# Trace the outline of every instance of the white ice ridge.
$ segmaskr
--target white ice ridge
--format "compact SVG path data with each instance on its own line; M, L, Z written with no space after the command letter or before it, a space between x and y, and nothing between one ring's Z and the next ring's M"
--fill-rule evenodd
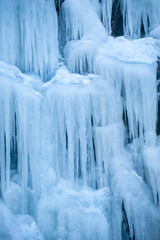
M94 72L94 66L95 58L102 54L104 58L110 57L112 62L118 60L124 63L129 63L156 64L157 58L160 54L159 48L160 42L159 40L156 40L151 37L140 39L133 40L122 37L115 38L111 37L106 38L102 40L100 38L98 42L98 40L93 38L88 40L83 40L83 38L78 41L71 41L65 46L64 51L64 55L66 59L69 69L73 72L77 72L81 73L90 72L90 73Z
M151 37L150 37L139 39L131 40L133 39L128 39L124 37L112 38L114 37L108 37L106 41L99 49L99 53L102 55L113 58L116 60L119 60L125 62L134 63L151 64L156 63L157 59L157 57L159 54L158 50L155 46L159 44L160 44L160 40L156 40Z
M32 72L41 76L45 79L48 74L52 73L56 70L58 63L58 47L57 34L58 30L57 21L56 11L55 9L54 0L47 1L43 0L4 0L0 0L0 61L4 61L17 66L24 72Z

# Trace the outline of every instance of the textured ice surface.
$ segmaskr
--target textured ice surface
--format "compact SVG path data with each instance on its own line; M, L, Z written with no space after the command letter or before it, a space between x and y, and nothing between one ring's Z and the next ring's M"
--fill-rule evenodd
M159 147L155 147L145 148L144 151L144 161L146 174L147 180L151 187L153 195L153 199L156 206L159 206L160 190L160 183L159 179L160 173L160 165L159 161L160 147L158 146Z
M93 148L96 147L96 134L93 133L96 126L103 126L119 117L115 115L116 105L114 94L109 89L105 88L105 82L99 77L94 75L82 76L76 74L72 74L64 67L60 68L55 77L49 82L43 85L38 78L36 88L40 92L34 91L36 78L22 74L17 68L1 63L0 74L1 93L0 96L0 107L2 114L0 125L1 162L1 190L2 196L7 205L14 213L19 214L28 213L36 218L39 226L46 239L58 238L81 239L94 239L94 235L99 239L104 239L109 234L108 221L106 218L105 204L109 204L109 200L105 196L105 192L100 193L89 189L79 190L78 185L88 186L94 189L108 185L105 173L108 169L103 167L105 159L98 158L95 154ZM67 186L64 182L60 187L56 187L57 183L61 178L68 179L70 183L77 185L75 190L70 189L68 193L66 193ZM107 111L104 104L105 102L109 106ZM106 202L100 197L104 195ZM113 99L112 106L109 100ZM95 162L97 157L98 166ZM102 206L98 201L103 202ZM62 222L57 219L59 216ZM97 111L101 109L97 116ZM77 229L74 225L76 221ZM82 200L79 199L82 194ZM59 221L56 225L55 221ZM104 178L102 182L102 175ZM82 228L83 232L81 236Z
M127 115L126 116L129 127L130 138L133 138L145 136L146 143L150 143L155 141L156 112L157 101L156 92L156 66L147 64L135 64L123 62L118 61L109 57L109 58L100 53L97 56L95 63L95 72L103 77L107 81L109 85L113 87L117 93L122 95L123 99L123 108Z
M89 42L84 43L80 41L74 42L70 42L66 47L65 51L67 59L67 64L70 70L74 72L94 72L107 81L107 86L109 86L112 92L116 93L117 102L118 100L120 104L122 101L117 99L122 95L124 112L127 113L126 117L129 125L130 137L135 138L139 136L145 135L146 144L147 143L155 142L155 131L157 99L156 92L156 63L159 52L157 48L155 48L158 42L151 38L147 38L138 40L129 40L123 37L115 39L111 37L108 37L105 42L100 48L93 39L90 45ZM121 106L119 103L118 110Z
M53 0L48 1L42 0L20 0L22 1L17 0L11 1L13 0L0 0L0 60L5 61L9 63L17 66L24 72L32 72L41 76L45 79L48 74L54 72L58 65L58 48L57 33L58 29L57 22L57 18L54 4Z
M65 239L76 240L87 239L91 240L95 238L99 240L108 239L110 230L109 229L108 217L106 214L106 210L109 206L110 194L107 188L95 191L89 189L85 189L73 186L68 182L61 181L56 187L50 188L48 195L44 195L39 202L38 209L38 225L42 231L46 239L51 239L51 235L55 239ZM43 220L45 215L45 221Z
M110 57L110 61L115 61L115 65L117 60L125 62L134 63L139 63L154 64L157 60L157 58L160 54L159 48L160 42L159 40L156 40L150 37L142 39L134 40L129 40L124 37L112 38L114 37L107 37L102 41L100 38L98 42L98 40L93 38L90 40L86 40L72 41L67 44L64 50L64 54L67 60L67 64L70 70L73 72L83 73L88 72L94 72L94 65L95 59L101 55L101 61L106 60L104 59ZM98 63L101 64L101 62Z
M136 40L130 40L124 37L120 37L116 38L109 37L104 45L100 46L99 53L107 56L112 57L121 61L135 63L146 63L150 64L155 63L157 59L158 51L154 46L155 45L159 43L160 43L158 40L154 40L154 39L150 37Z
M0 203L0 239L3 240L29 240L27 239L34 240L44 240L35 222L30 216L26 215L14 215L6 206L1 200ZM15 192L12 194L16 194Z
M127 110L131 138L143 137L143 130L137 132L133 120L137 117L137 122L142 125L145 130L145 140L148 145L155 143L150 136L148 142L146 134L153 133L154 139L156 109L147 100L148 95L153 97L151 103L156 105L156 88L154 64L138 64L127 63L130 65L119 64L119 71L115 76L99 73L103 76L104 80L93 74L86 75L72 74L63 65L51 81L44 84L39 78L22 74L17 68L1 63L0 70L0 82L1 86L0 103L2 116L0 125L1 141L1 188L2 196L8 207L16 214L28 213L36 218L39 228L46 239L66 239L95 239L110 239L111 235L114 240L127 232L120 226L127 224L123 220L126 218L129 234L137 239L158 239L159 233L159 219L151 200L152 196L151 192L140 176L136 172L132 163L132 153L125 153L125 128L122 122L123 108ZM148 181L155 197L156 191L159 195L159 186L152 183L158 176L156 172L154 179L149 171ZM118 87L123 83L126 95L124 103ZM138 90L132 93L133 99L129 98L131 85ZM110 188L95 191L90 189L99 189L106 186ZM105 55L105 63L112 63ZM146 77L147 81L141 82L147 70ZM145 166L151 170L148 159ZM144 68L144 71L140 73L139 67ZM146 111L148 116L141 118ZM132 77L128 74L134 71ZM103 69L110 66L106 64ZM60 180L65 178L68 182ZM144 228L149 230L144 233ZM157 200L153 200L157 206Z
M18 66L26 75L17 68L0 61L0 196L2 200L0 204L0 239L36 239L43 239L40 233L47 240L159 240L160 232L160 218L159 199L160 195L159 174L159 156L160 152L156 134L157 104L156 63L159 54L159 41L156 36L135 40L122 37L115 39L109 36L111 32L111 23L112 1L80 0L66 0L62 3L59 13L59 47L62 55L59 69L55 71L57 67L57 22L55 9L53 1L36 0L32 1L0 1L0 59ZM125 36L138 38L143 30L146 35L159 25L159 15L158 0L128 1L122 0L119 5L123 11L124 27ZM50 80L44 84L43 80Z
M157 27L151 31L149 35L154 38L160 39L160 26Z
M143 34L148 35L149 31L156 27L160 24L160 17L159 0L133 0L135 1L129 0L120 0L118 1L117 2L116 7L118 10L118 5L120 5L121 13L122 11L123 21L123 26L124 34L127 36L138 38L141 36L143 27ZM113 3L116 1L112 0L102 0L102 20L106 28L108 33L111 34L111 23L112 9Z
M65 45L68 41L73 40L77 40L82 38L84 39L88 39L105 38L106 34L104 27L99 18L99 16L94 6L94 3L92 6L92 1L88 0L81 0L83 1L75 0L66 0L62 5L61 15L61 20L60 24L61 28L60 30L62 35L65 39Z

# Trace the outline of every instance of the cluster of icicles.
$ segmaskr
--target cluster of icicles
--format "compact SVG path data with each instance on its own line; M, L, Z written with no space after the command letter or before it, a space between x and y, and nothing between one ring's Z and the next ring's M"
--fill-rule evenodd
M157 105L156 62L159 53L155 45L155 38L159 39L160 11L157 0L122 0L118 1L108 0L65 0L61 5L59 1L59 14L58 18L53 0L5 0L0 0L0 61L0 91L0 221L0 239L7 240L106 240L159 240L160 232L160 149L156 133ZM123 37L116 39L110 37L113 6L122 10L124 35L129 37L140 38L142 25L146 38L134 40L129 40ZM59 59L58 67L58 52L62 55Z

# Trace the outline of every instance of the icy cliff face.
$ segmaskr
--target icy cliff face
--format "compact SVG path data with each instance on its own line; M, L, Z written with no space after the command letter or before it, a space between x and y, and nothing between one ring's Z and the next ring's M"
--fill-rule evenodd
M159 52L160 41L157 33L160 25L160 16L158 7L158 1L144 0L146 1L75 0L55 1L58 6L58 23L54 2L41 0L25 1L0 0L0 61L0 95L0 225L0 239L25 240L61 240L159 240L160 232L160 183L159 139L156 134L157 110L158 101L156 75L156 63ZM121 10L124 21L123 30L128 39L123 36L116 38L111 37L112 31L112 23L116 8ZM142 29L146 37L142 39L130 39L140 37ZM59 39L60 62L58 68L58 41ZM150 31L151 38L147 36ZM19 67L8 65L8 63Z

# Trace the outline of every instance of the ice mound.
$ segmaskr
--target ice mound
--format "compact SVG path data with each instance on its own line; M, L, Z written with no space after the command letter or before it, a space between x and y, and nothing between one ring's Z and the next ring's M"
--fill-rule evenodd
M34 240L44 240L35 222L30 216L24 215L14 215L6 206L1 200L0 203L0 239L3 240L29 240L27 239Z
M155 28L148 34L152 37L158 39L160 39L160 26L159 26Z
M106 210L109 206L110 194L107 188L95 191L88 189L80 189L71 185L69 182L60 181L56 187L52 189L49 196L45 196L40 199L38 206L38 226L42 231L44 235L46 240L51 239L50 236L54 239L68 239L73 240L90 239L88 240L96 239L101 240L108 239L109 233L109 224L107 219Z
M151 64L156 62L157 61L158 51L154 46L158 40L157 41L154 39L150 37L141 39L137 39L133 40L122 37L115 38L109 37L104 45L100 46L99 53L119 60L125 62L136 63L140 63Z

